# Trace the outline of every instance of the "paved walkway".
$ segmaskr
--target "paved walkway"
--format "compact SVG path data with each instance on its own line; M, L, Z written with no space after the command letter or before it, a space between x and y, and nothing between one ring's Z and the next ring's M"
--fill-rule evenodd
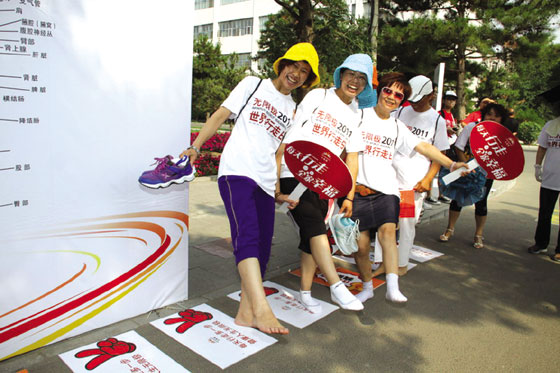
M543 372L558 371L557 347L560 333L560 293L557 288L560 278L560 266L543 255L528 255L525 248L532 244L538 206L538 186L533 177L535 150L526 150L525 172L514 182L497 182L489 204L489 215L485 236L486 249L476 250L471 247L474 229L473 207L464 209L454 236L448 243L439 243L436 238L445 230L447 204L427 211L418 229L417 244L446 254L416 267L400 280L401 289L410 301L404 306L397 306L384 300L385 288L376 289L376 296L365 304L365 310L357 313L339 310L304 329L290 328L290 335L277 337L278 343L228 368L229 372L300 372L425 371L520 371ZM233 317L238 304L225 296L239 289L239 280L227 241L229 230L215 181L210 178L199 178L190 185L190 203L189 296L188 300L53 344L0 363L0 372L14 372L25 367L31 372L70 372L57 355L62 353L133 329L186 368L194 372L219 372L219 368L154 328L150 322L204 302ZM276 229L267 279L292 289L298 289L299 279L287 271L298 267L297 241L291 222L283 215L277 214ZM314 285L314 296L329 302L328 287ZM552 243L557 231L554 226Z

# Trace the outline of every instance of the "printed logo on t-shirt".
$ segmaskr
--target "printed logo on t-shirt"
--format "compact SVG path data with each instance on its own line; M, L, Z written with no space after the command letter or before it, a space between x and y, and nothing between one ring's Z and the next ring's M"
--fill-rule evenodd
M549 136L547 142L548 148L560 148L560 134L553 137Z
M254 98L253 105L249 117L249 123L257 124L266 130L271 135L280 141L283 139L290 121L289 116L279 111L269 102L258 98Z
M386 160L392 160L393 156L396 139L396 136L395 138L383 135L379 135L371 133L366 131L362 131L362 135L365 145L364 155L382 158Z
M414 127L415 126L409 126L407 125L408 128L412 133L413 134L422 140L425 141L429 138L429 131L427 130L422 129Z
M347 126L340 122L330 114L323 111L324 110L319 110L314 115L312 119L313 126L312 129L312 134L319 136L327 140L333 144L339 149L343 150L345 148L346 144L352 133L352 130Z

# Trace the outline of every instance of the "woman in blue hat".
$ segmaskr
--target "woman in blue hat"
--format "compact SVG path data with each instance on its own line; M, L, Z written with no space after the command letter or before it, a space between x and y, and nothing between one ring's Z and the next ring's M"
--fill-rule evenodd
M356 54L348 57L334 72L335 87L328 89L316 89L308 93L297 109L293 126L286 136L278 154L280 161L285 145L294 141L303 140L316 143L326 148L339 157L345 152L346 156L345 161L355 182L358 171L358 152L365 150L359 129L363 108L373 106L376 100L376 94L372 87L373 65L371 58L365 54ZM320 303L311 297L311 288L317 265L330 285L331 299L343 309L362 310L363 305L346 287L341 281L333 263L329 241L326 232L325 220L328 210L328 201L320 199L317 193L307 190L301 197L296 207L296 201L292 201L291 213L300 230L300 242L302 275L300 289L301 302L312 312L320 312ZM280 182L275 193L283 198L299 184L282 159L280 171ZM352 213L352 203L354 192L354 185L341 206L340 212L349 218Z

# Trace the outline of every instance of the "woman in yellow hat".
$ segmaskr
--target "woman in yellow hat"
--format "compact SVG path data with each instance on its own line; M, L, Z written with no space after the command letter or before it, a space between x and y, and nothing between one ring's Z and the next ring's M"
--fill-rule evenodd
M218 175L218 184L229 220L236 264L241 278L241 299L235 323L242 326L256 327L263 332L285 334L289 332L275 317L265 297L262 281L270 255L275 213L275 191L277 176L275 154L290 125L296 105L291 96L291 91L300 87L310 87L319 83L318 56L314 47L309 43L300 43L291 47L284 56L275 61L273 67L277 77L273 79L261 79L251 76L244 78L234 89L220 107L206 122L193 144L180 155L188 156L192 165L200 154L200 148L228 118L235 119L235 125L221 157ZM287 196L282 196L277 202L284 202Z

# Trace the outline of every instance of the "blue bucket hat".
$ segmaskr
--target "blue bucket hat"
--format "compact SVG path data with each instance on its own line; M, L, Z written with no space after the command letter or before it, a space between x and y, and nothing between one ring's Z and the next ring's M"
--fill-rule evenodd
M340 71L343 69L348 69L366 74L367 81L363 91L357 96L359 104L359 108L361 109L375 106L377 102L377 92L372 88L373 68L373 63L371 57L366 54L354 54L347 57L343 63L334 72L333 76L336 88L340 88L341 82Z

